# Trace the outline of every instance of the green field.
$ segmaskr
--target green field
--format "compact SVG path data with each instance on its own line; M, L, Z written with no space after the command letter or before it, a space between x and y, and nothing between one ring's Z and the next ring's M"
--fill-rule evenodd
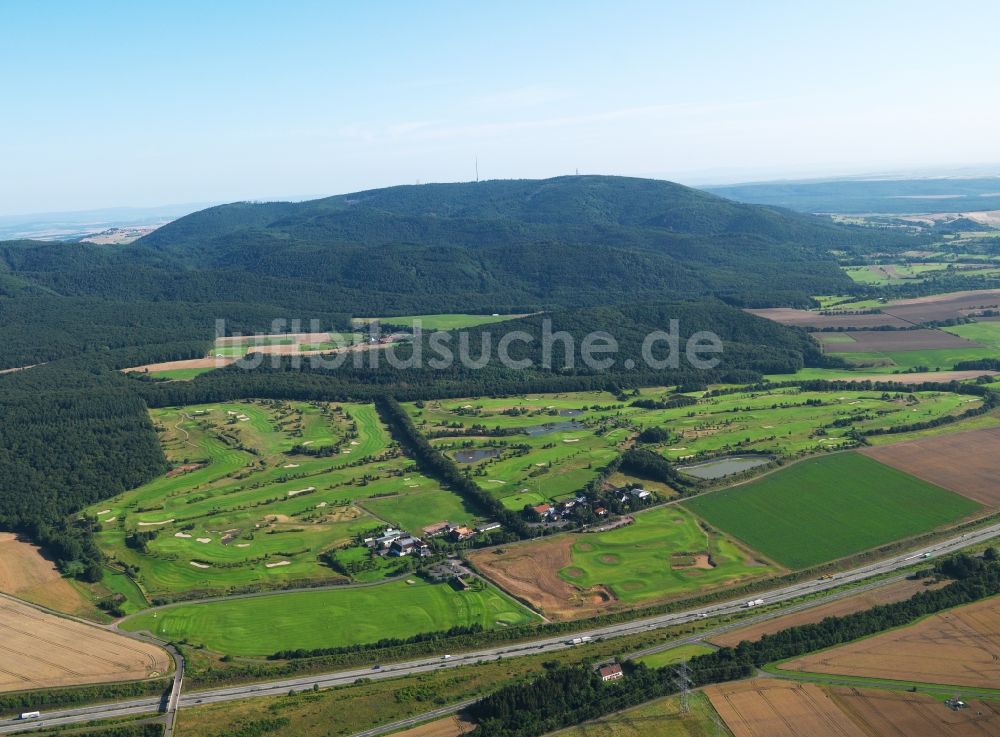
M890 373L895 371L926 367L932 370L951 370L955 364L961 361L976 360L987 358L995 358L997 354L996 349L985 347L965 347L924 350L899 351L843 352L834 355L858 366L865 373Z
M197 368L175 369L159 371L150 371L149 375L159 378L178 381L185 381L190 380L201 374L214 370L214 367L205 367L203 368Z
M390 521L413 531L439 520L438 513L454 514L456 521L473 521L459 499L416 471L412 461L401 455L371 405L249 401L233 403L153 410L152 417L174 472L90 508L86 512L99 520L98 543L110 559L137 569L136 578L149 597L168 597L184 592L216 593L251 587L268 587L344 578L319 559L324 552L353 544L354 537L384 527ZM154 536L141 547L126 543L133 532ZM376 566L373 570L393 573L394 567ZM392 519L380 518L382 512L391 513ZM371 499L372 511L363 505Z
M991 348L994 352L1000 350L1000 321L984 321L942 328L942 330Z
M849 452L805 460L753 482L700 496L684 502L685 506L709 522L788 568L803 568L843 557L952 523L977 511L981 507L972 501L855 453Z
M637 515L633 524L605 532L577 536L571 550L571 564L558 572L561 578L585 590L600 585L607 586L621 602L634 603L733 583L774 573L776 567L755 559L753 553L742 548L725 536L703 528L695 517L679 506L657 508Z
M490 315L464 314L458 313L435 314L370 318L354 318L355 327L362 327L372 322L378 321L387 326L398 326L411 328L419 321L422 331L447 331L473 327L516 319L525 316L524 314Z
M715 648L702 644L692 644L679 646L639 658L637 662L642 663L651 668L657 668L674 665L688 660L696 656L713 652Z
M493 587L479 582L470 590L459 592L448 583L432 584L413 577L368 587L299 592L197 604L182 604L155 612L149 612L124 620L122 627L130 631L147 631L167 641L187 640L218 652L234 655L261 656L288 649L316 649L374 642L384 638L405 638L421 633L445 630L454 626L479 624L486 628L515 625L536 621L536 616Z

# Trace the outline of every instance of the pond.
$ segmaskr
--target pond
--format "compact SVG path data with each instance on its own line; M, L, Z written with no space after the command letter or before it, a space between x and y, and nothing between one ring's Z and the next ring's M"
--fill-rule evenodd
M678 470L688 475L707 480L713 480L752 469L770 463L773 459L767 456L731 456L691 465L678 467Z
M454 455L455 460L460 463L472 463L499 455L502 450L498 448L485 448L481 449L468 449L456 451Z
M541 436L557 432L564 431L578 430L585 427L580 421L573 420L564 421L544 424L536 426L528 427L522 429L523 432L532 437Z

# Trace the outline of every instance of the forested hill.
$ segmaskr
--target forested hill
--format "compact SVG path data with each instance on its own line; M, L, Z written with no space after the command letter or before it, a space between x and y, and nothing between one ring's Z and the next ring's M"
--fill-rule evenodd
M735 306L807 305L813 294L849 293L856 288L829 257L829 249L907 237L835 224L828 219L733 201L665 181L580 175L539 181L523 180L393 187L299 203L240 203L211 208L177 220L129 246L13 241L0 243L0 325L0 368L38 363L80 353L148 344L150 361L180 358L203 350L218 316L243 331L267 330L273 318L321 319L323 328L346 329L350 315L399 315L444 312L518 313L659 301L716 299ZM170 343L188 340L187 348L158 351L155 346Z
M810 294L844 291L852 286L827 255L828 249L887 237L873 231L835 225L829 220L773 208L741 204L670 182L619 177L579 176L542 180L521 180L392 187L300 203L240 203L212 208L177 220L140 240L137 250L152 249L158 258L173 260L189 268L232 269L280 279L296 279L345 288L365 287L370 299L391 309L385 295L394 295L402 310L428 309L431 302L448 305L464 300L466 309L547 308L619 303L635 297L655 299L719 296L735 304L803 303ZM773 290L780 277L782 291Z

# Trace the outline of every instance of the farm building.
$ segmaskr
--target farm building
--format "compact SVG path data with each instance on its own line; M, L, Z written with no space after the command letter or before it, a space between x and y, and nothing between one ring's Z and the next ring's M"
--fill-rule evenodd
M425 537L432 537L443 534L451 529L451 524L447 521L442 521L422 528L422 532Z
M472 529L466 526L451 526L449 530L450 536L454 541L462 541L470 538L476 533Z
M630 490L630 494L636 499L642 501L652 498L652 493L644 489L640 488L634 488Z
M482 533L501 528L501 523L492 521L482 523L476 527L475 531L478 533Z
M410 537L401 537L392 541L389 550L390 555L401 557L416 553L422 556L429 555L431 550L418 538Z
M390 528L385 531L382 536L376 538L372 541L373 545L379 549L386 549L390 547L394 541L405 536L403 531Z
M599 668L598 672L603 682L607 682L617 680L623 678L624 674L621 665L616 663Z

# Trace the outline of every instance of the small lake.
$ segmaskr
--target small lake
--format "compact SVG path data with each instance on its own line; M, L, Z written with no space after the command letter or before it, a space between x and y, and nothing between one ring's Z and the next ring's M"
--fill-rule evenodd
M678 470L688 475L707 480L712 480L739 473L770 463L772 459L766 456L730 456L688 466L679 466Z
M544 424L530 427L522 428L522 432L532 437L541 436L557 432L577 430L585 427L581 422L574 420L564 421Z
M581 409L562 409L558 411L559 416L571 417L577 416L583 414L585 410Z
M456 451L454 455L456 462L463 463L472 463L499 455L502 450L498 448L485 448L481 449L468 449Z

